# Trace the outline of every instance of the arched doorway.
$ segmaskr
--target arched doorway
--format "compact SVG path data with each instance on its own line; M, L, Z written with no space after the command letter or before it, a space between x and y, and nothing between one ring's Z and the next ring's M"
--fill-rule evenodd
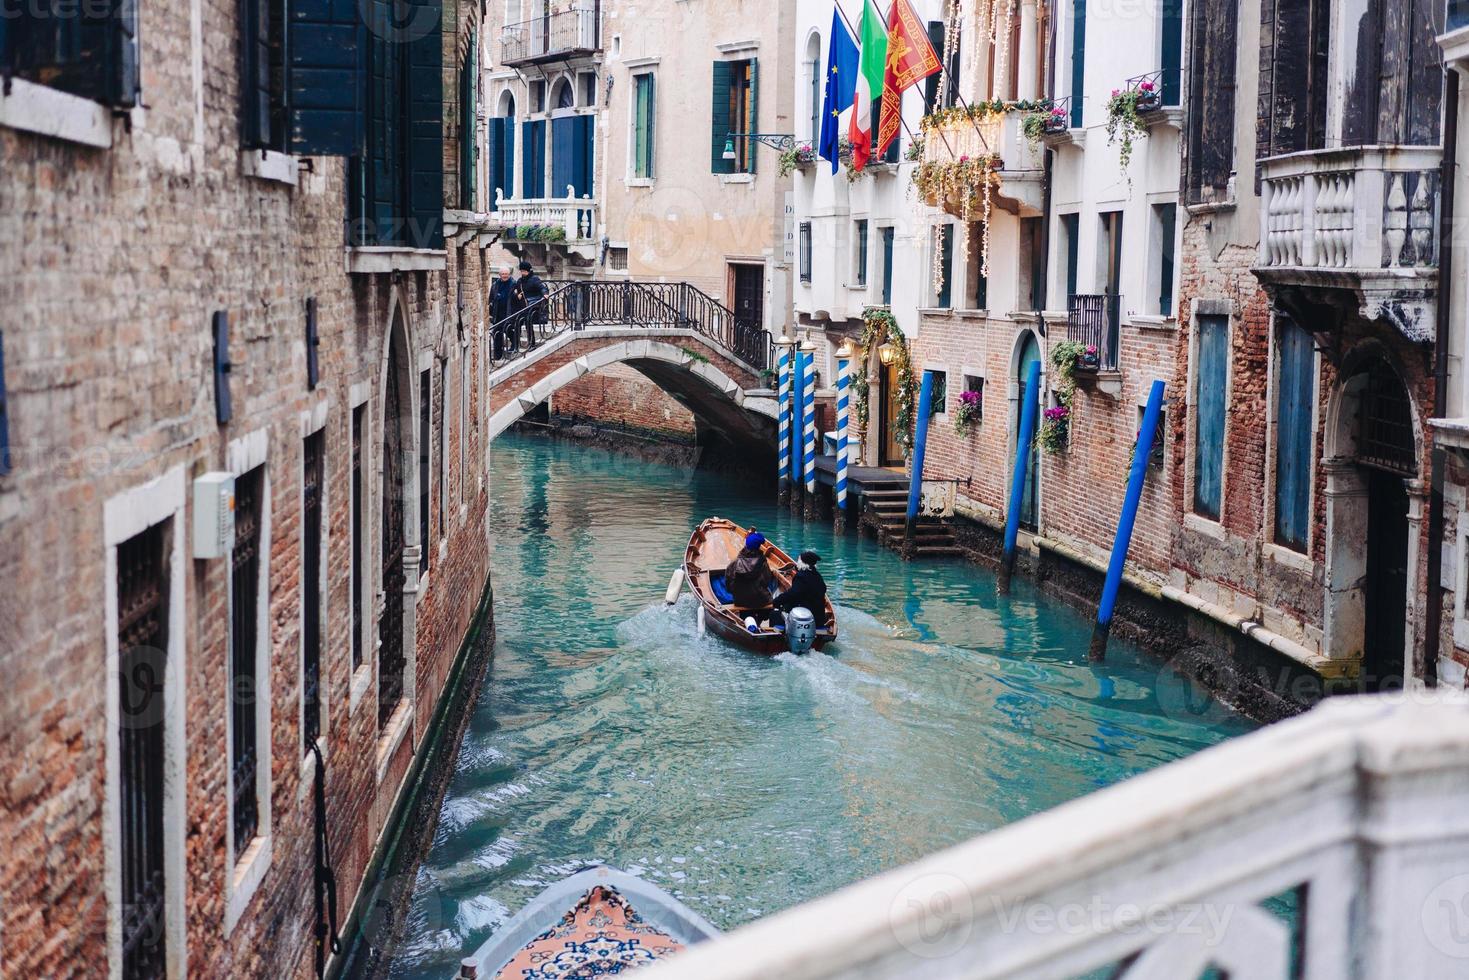
M1330 656L1361 660L1361 687L1370 691L1401 688L1410 672L1414 597L1411 569L1417 561L1409 482L1418 476L1417 430L1411 398L1397 371L1381 356L1373 355L1348 362L1331 416L1332 457L1326 462L1327 484L1328 582L1325 623Z
M389 339L383 389L381 498L381 577L384 602L378 625L379 647L378 678L379 728L385 727L405 695L408 631L405 627L406 554L411 516L408 511L414 465L412 391L409 375L405 325L400 311L394 315Z
M1031 364L1041 361L1041 352L1037 338L1031 330L1025 330L1017 345L1014 376L1017 395L1012 415L1012 436L1010 450L1009 464L1013 465L1019 434L1021 413L1027 398L1039 399L1040 391L1031 392L1026 390L1026 381ZM1036 442L1033 438L1030 448L1030 457L1026 470L1026 478L1020 516L1020 524L1031 531L1038 527L1038 478L1039 462Z
M899 418L900 406L897 394L900 384L899 371L896 363L884 363L879 356L877 363L878 376L880 380L880 399L878 453L878 466L903 468L906 464L906 455Z

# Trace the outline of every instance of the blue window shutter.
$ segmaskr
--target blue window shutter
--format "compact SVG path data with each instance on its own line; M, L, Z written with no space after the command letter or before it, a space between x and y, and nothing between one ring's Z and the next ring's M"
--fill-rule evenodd
M943 224L940 229L938 246L939 253L935 260L940 263L942 282L936 298L938 308L945 309L952 307L952 289L954 226L950 224Z
M567 189L569 185L575 188L577 167L575 158L576 144L575 116L558 116L551 121L551 160L552 182L548 196L555 198L563 198L567 196Z
M1183 27L1182 0L1162 0L1161 47L1161 61L1162 76L1161 96L1164 106L1177 106L1181 104L1181 74Z
M927 77L924 83L924 107L925 115L932 114L940 105L941 84L946 76L942 73L936 73ZM946 32L946 23L942 21L929 21L927 25L928 39L935 52L942 58L945 50Z
M230 385L232 366L229 351L229 326L228 313L224 311L216 311L213 315L212 321L213 343L213 368L217 423L224 425L232 420L232 405Z
M1278 544L1304 552L1307 547L1310 519L1309 507L1311 486L1314 383L1314 346L1310 333L1282 316L1277 336L1278 357L1275 512L1275 539Z
M444 130L443 21L440 0L413 0L411 22L425 32L408 42L409 151L408 243L415 248L443 248L442 216L446 198L444 182Z
M717 174L733 174L733 161L724 160L724 150L731 133L731 74L730 63L725 61L714 61L712 71L711 136L711 172Z
M506 119L503 134L501 172L502 176L504 195L507 199L515 197L515 172L514 168L515 160L516 130L513 117Z
M578 196L594 196L596 192L594 187L595 115L583 115L577 117L577 158L579 162L579 170L577 184Z
M11 473L11 460L10 456L8 406L5 372L3 333L0 333L0 477Z
M288 53L289 150L294 153L346 157L357 152L361 136L360 123L365 84L361 39L364 33L354 0L294 0L288 5L289 19Z
M523 135L522 164L523 171L522 182L522 192L525 198L541 198L545 196L545 120L534 120L523 123L522 128Z
M1081 128L1083 121L1085 70L1086 0L1073 0L1071 87L1071 118L1070 125L1074 128Z
M1228 317L1215 315L1203 315L1198 318L1197 361L1195 368L1195 403L1196 421L1195 438L1194 511L1203 516L1217 520L1221 515L1227 372L1229 345Z
M486 210L494 210L497 198L497 190L504 191L505 177L503 169L503 147L507 121L499 116L488 119L487 134L487 184L490 196L486 204Z

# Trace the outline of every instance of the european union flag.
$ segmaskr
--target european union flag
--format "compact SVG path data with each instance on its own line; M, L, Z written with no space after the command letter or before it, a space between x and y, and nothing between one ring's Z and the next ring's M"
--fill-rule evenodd
M819 155L830 162L833 175L839 171L839 149L842 132L839 122L840 114L853 104L859 63L859 51L855 41L844 24L839 10L834 9L826 77Z

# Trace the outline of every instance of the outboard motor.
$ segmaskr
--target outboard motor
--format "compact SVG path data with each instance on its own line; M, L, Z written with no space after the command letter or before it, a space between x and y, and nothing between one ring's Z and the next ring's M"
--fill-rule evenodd
M814 615L807 608L795 607L786 616L786 635L790 651L795 654L802 655L810 652L814 645L817 627Z

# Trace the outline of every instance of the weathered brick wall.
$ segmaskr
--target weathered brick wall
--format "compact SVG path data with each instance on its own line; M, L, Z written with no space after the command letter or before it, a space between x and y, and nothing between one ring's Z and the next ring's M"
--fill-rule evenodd
M1031 324L976 314L927 313L913 342L914 371L930 368L948 371L947 414L936 417L930 429L925 477L956 480L958 493L997 519L1007 510L1018 415L1017 351L1023 331L1031 331ZM1138 408L1145 403L1153 379L1171 375L1172 331L1124 327L1121 354L1121 394L1113 395L1088 382L1075 393L1068 451L1056 456L1040 453L1038 532L1103 559L1110 552L1125 490L1127 469L1138 424ZM1171 523L1164 481L1151 470L1129 554L1136 570L1145 569L1160 577L1167 569ZM961 439L952 426L965 373L984 376L984 417L977 429ZM1042 344L1044 407L1049 407L1057 378L1049 353L1065 336L1064 325L1052 324Z
M0 834L9 843L0 870L0 973L7 977L93 977L105 970L108 912L104 867L107 706L114 668L105 660L103 502L181 465L187 477L225 467L229 442L265 429L270 486L269 607L272 857L264 880L233 931L224 935L227 849L228 604L226 562L184 560L186 695L164 724L185 724L186 931L189 973L196 976L304 976L312 973L312 816L300 732L300 625L301 415L325 411L327 549L322 661L330 833L345 915L487 578L483 428L481 275L478 248L448 249L447 271L349 277L343 264L343 162L319 158L295 187L240 175L235 6L205 5L202 30L205 85L194 87L187 11L157 11L143 26L145 112L131 129L118 120L111 150L96 150L0 128L0 289L15 469L0 485L0 639ZM351 705L349 489L351 392L361 385L373 407L369 460L379 465L384 337L394 294L407 312L412 357L448 357L456 395L448 410L450 504L426 592L418 599L416 722L381 783L371 644L361 703ZM214 422L210 314L217 309L231 314L234 420L223 427ZM303 305L310 296L319 302L321 386L306 385ZM368 472L368 572L376 595L379 475ZM467 419L458 414L459 363L467 355L474 387ZM460 345L454 299L463 280L468 348ZM463 468L456 450L462 425L469 425ZM191 509L173 533L188 536Z
M633 369L624 365L613 365L587 375L564 388L552 397L549 407L553 415L571 419L589 419L622 427L686 437L694 435L695 425L692 413Z

